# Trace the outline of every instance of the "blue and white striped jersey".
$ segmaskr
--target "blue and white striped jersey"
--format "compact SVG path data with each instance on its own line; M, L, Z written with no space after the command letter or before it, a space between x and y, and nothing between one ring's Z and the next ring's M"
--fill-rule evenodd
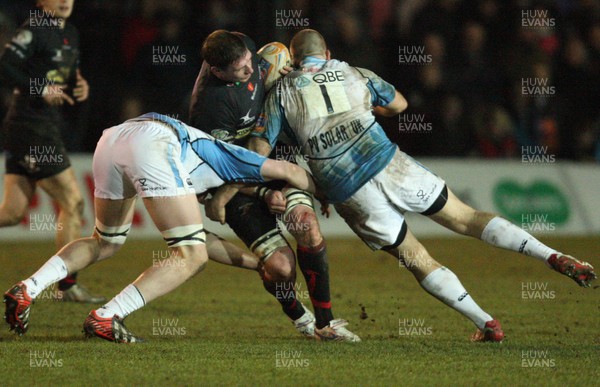
M184 166L189 173L192 180L193 186L197 193L202 193L208 190L219 186L226 182L262 183L264 179L260 172L262 166L266 158L256 153L235 145L226 143L216 139L210 135L170 117L156 113L148 113L134 119L134 121L158 121L171 127L178 138L181 148L181 160Z
M307 57L301 64L301 69L288 74L267 97L265 106L252 135L266 138L273 147L278 138L300 146L317 183L332 203L344 201L351 196L390 162L396 147L388 138L372 113L372 106L385 106L392 102L395 96L395 88L369 70L353 67L344 62Z

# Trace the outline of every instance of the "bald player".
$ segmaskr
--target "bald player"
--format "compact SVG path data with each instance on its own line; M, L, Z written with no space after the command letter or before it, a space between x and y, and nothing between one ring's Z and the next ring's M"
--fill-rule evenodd
M501 342L504 336L500 323L478 306L452 271L436 262L408 228L403 213L407 211L421 213L445 227L458 233L478 238L492 245L534 257L553 269L575 280L580 286L587 287L596 276L591 265L551 249L520 228L493 214L475 210L459 200L441 179L403 152L388 139L373 115L394 116L407 109L407 101L395 88L372 72L331 58L324 39L316 30L302 30L293 37L290 49L296 70L287 75L276 91L268 96L260 126L256 127L249 147L265 154L282 134L303 149L317 184L354 232L372 249L385 251L401 260L425 290L472 321L478 328L471 340Z

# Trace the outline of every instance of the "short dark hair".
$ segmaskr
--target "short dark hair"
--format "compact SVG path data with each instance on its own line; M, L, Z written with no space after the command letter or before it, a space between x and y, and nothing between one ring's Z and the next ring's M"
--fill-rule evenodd
M239 34L224 30L216 30L209 35L205 40L202 46L201 53L203 58L209 65L224 69L225 68L236 61L244 57L248 48Z

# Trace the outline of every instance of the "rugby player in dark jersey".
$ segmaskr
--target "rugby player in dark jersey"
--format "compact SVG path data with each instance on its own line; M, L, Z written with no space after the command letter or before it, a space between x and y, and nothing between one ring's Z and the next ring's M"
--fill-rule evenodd
M225 208L225 221L263 263L262 279L265 289L277 298L286 314L294 323L299 332L307 336L327 340L360 341L358 337L344 327L348 322L333 318L330 297L328 267L325 241L320 232L311 197L300 190L288 190L286 194L288 205L284 220L288 229L298 242L297 254L300 268L306 280L312 304L315 310L315 317L296 298L294 285L296 277L294 254L277 225L277 218L271 213L265 201L276 192L268 187L253 187L255 195L236 194ZM202 47L203 65L193 90L190 113L190 124L224 141L244 146L261 112L265 92L264 80L259 67L260 57L256 52L255 43L248 37L240 33L218 30L208 36ZM208 217L216 218L211 212L211 201L207 201ZM269 186L278 189L283 186ZM212 208L219 208L217 203Z
M83 200L60 134L64 123L60 106L66 103L72 105L85 101L88 97L89 88L87 82L81 75L78 68L79 54L79 37L75 27L66 22L72 11L74 0L38 0L38 9L32 10L29 18L17 32L0 60L0 82L14 89L13 101L4 122L6 166L6 173L4 177L4 195L0 210L0 228L18 224L25 215L37 187L42 188L59 206L56 243L58 248L80 237L83 206ZM99 303L105 301L103 297L94 296L76 282L76 274L66 278L59 283L60 299L67 301Z

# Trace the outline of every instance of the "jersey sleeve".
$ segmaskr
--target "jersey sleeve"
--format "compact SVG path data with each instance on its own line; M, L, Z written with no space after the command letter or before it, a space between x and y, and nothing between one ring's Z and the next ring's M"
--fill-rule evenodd
M276 90L272 90L268 95L263 108L263 111L259 117L252 133L251 134L252 136L266 139L273 149L280 134L286 123L283 109L280 103L279 94ZM277 87L281 87L278 84Z
M265 181L260 172L266 158L256 153L235 145L226 143L218 140L204 139L199 139L191 143L192 148L202 160L208 164L223 181L228 182L261 183Z
M22 90L29 89L30 77L26 69L26 63L34 55L36 41L34 34L30 29L25 27L20 29L6 46L6 50L0 61L0 78L4 84L13 87L17 87Z
M373 72L367 69L361 68L355 68L363 77L367 78L367 86L371 93L371 102L373 106L385 106L391 103L395 96L395 87L389 83L384 80Z

